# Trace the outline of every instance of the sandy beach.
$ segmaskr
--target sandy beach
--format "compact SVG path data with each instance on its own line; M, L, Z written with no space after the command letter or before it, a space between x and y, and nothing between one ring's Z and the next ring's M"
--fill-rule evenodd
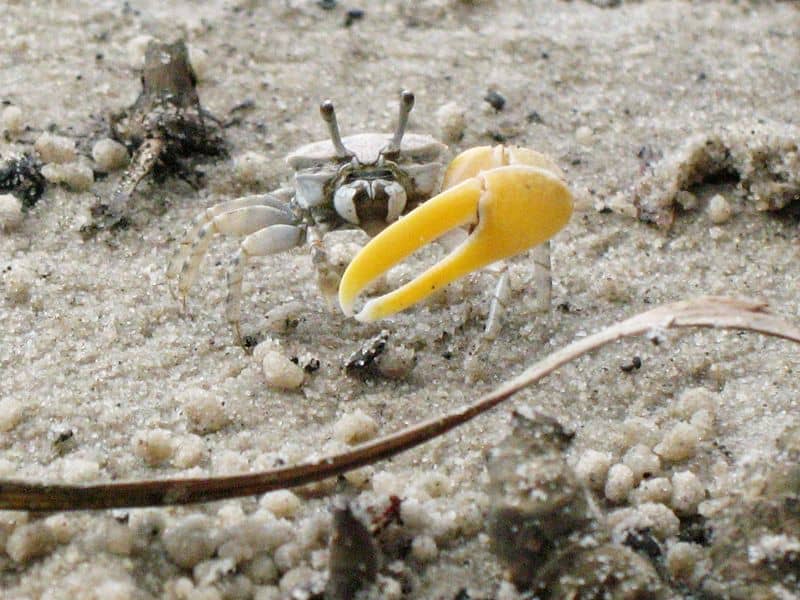
M656 305L709 294L759 299L792 324L800 324L800 158L800 11L796 2L679 1L610 2L418 0L410 2L223 1L162 3L136 1L9 3L2 9L0 47L0 157L31 153L44 135L56 136L45 193L25 211L0 214L0 478L71 483L254 472L327 454L462 406L565 344ZM377 539L381 560L371 598L521 599L493 546L486 519L498 498L491 488L486 455L511 433L513 409L546 413L575 434L562 457L590 497L609 543L636 551L658 581L645 596L625 596L620 586L606 598L800 598L800 476L800 347L751 333L694 330L624 341L573 362L497 409L418 449L347 475L348 494L364 513L383 513L393 495L403 499L398 517ZM236 240L214 239L184 308L170 293L165 270L191 220L214 203L292 185L286 154L328 134L317 107L327 97L334 102L343 135L395 128L399 92L416 93L408 131L436 136L455 154L470 147L503 143L544 151L560 166L576 200L571 222L552 240L552 310L538 313L530 254L509 260L511 293L500 334L478 357L468 355L483 328L496 275L490 270L474 274L420 305L379 323L365 325L329 309L316 283L308 247L248 262L244 280L241 330L258 344L251 354L238 345L225 318L226 271ZM0 597L9 599L316 598L327 577L333 482L310 490L181 507L45 514L0 511ZM222 122L229 157L188 160L189 177L144 178L127 205L129 227L82 237L94 204L112 195L125 170L102 172L92 151L109 133L109 115L132 106L141 89L139 70L150 39L187 41L202 106ZM396 377L348 375L347 358L384 330L391 350L415 362ZM305 368L300 385L284 391L268 383L262 363L266 352ZM389 275L387 286L408 280L421 266L414 262ZM686 145L713 138L716 155L696 157ZM346 234L331 241L343 255L359 236ZM651 207L668 212L671 226L653 222ZM434 261L446 251L434 246L419 261Z

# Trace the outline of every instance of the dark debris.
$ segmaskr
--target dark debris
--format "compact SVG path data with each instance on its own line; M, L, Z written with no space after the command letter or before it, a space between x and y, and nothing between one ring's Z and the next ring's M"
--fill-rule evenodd
M364 378L375 376L379 374L377 367L376 361L385 351L389 336L388 332L384 331L377 336L368 341L358 350L350 356L345 366L345 370L348 375Z
M129 109L110 117L111 137L127 146L132 153L130 164L109 201L99 203L106 208L95 212L102 217L97 222L85 227L83 233L91 235L102 229L112 229L125 214L129 200L139 183L151 173L157 178L167 175L176 175L186 180L193 171L185 164L186 160L198 157L221 157L227 154L220 123L202 107L196 89L197 79L189 61L188 50L183 40L170 44L151 41L146 50L145 63L141 76L142 90L134 104Z
M357 8L352 8L354 9L349 9L346 13L344 24L344 27L351 27L355 23L363 19L365 15L365 11L361 9Z
M502 111L506 103L506 100L504 96L495 90L489 90L484 97L484 101L490 104L494 110L498 111Z
M26 153L0 161L0 192L11 193L18 197L24 209L28 209L34 206L44 192L47 183L41 172L42 165L39 160L32 155Z

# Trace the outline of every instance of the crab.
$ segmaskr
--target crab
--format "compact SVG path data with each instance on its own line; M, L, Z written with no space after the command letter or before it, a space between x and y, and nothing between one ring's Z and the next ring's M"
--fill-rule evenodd
M174 295L184 302L197 276L202 260L216 234L228 234L244 237L229 265L226 316L240 345L243 340L240 327L243 272L248 258L282 253L307 242L310 246L319 286L325 297L336 297L344 314L365 322L379 320L410 307L466 274L538 246L534 259L536 287L542 287L544 308L550 308L549 239L565 226L572 213L572 195L558 166L546 155L522 147L476 147L461 153L445 168L446 146L431 136L405 132L415 98L410 91L401 92L398 124L393 134L364 133L341 138L333 104L328 99L320 104L320 113L327 126L330 139L308 144L288 155L287 163L294 171L294 186L270 193L246 196L217 204L202 212L188 229L166 272ZM420 248L461 227L469 233L449 255L400 288L365 303L359 312L354 311L356 300L369 284ZM340 275L328 260L321 240L327 232L342 228L360 228L373 236ZM492 299L484 335L492 337L498 328L499 314L508 292L508 274L503 268Z

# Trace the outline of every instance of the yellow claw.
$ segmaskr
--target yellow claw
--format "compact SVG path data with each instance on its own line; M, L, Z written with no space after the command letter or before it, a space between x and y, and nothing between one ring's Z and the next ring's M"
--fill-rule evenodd
M443 189L447 189L468 178L473 177L482 172L502 166L518 164L541 168L563 179L563 174L561 170L552 160L549 156L524 147L507 147L499 145L494 147L488 146L481 146L464 151L451 161L444 176Z
M417 250L455 227L469 225L474 227L467 239L448 256L399 289L368 302L355 318L361 321L374 321L408 308L456 279L496 261L515 255L549 239L567 223L572 213L572 195L560 176L560 170L549 158L531 150L498 146L471 149L455 158L444 177L446 190L424 203L373 238L356 256L345 271L339 287L339 302L346 315L352 315L355 298L372 281Z

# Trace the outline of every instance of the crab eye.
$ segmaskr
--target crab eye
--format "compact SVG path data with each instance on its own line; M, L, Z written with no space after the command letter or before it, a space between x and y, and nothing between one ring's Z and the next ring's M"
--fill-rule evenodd
M357 210L357 204L361 198L369 195L364 182L358 181L338 187L334 195L334 207L338 215L353 224L359 224L360 222Z

